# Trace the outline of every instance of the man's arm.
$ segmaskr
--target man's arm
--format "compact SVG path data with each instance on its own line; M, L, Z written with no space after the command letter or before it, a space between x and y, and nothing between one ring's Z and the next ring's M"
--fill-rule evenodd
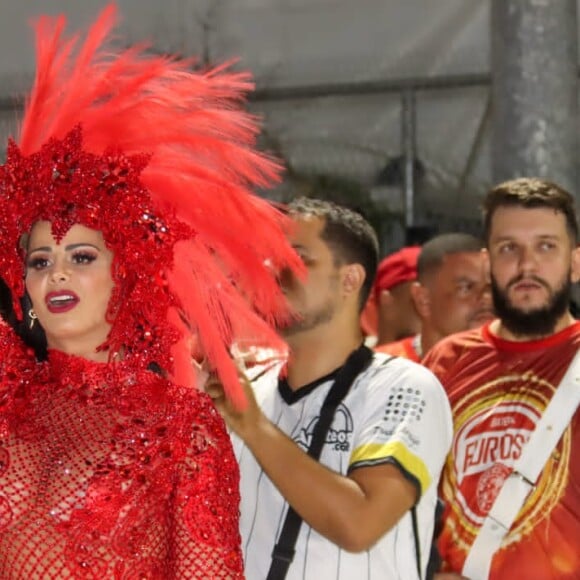
M371 547L398 522L401 517L415 504L419 497L418 485L396 465L385 461L375 465L355 468L346 476L332 471L310 457L287 436L267 419L257 405L250 385L244 380L249 404L244 412L235 411L223 396L223 391L217 382L211 381L206 388L231 429L242 439L270 479L287 501L311 527L340 547L352 552L363 551Z
M310 457L288 437L260 413L256 424L239 431L230 423L231 427L243 440L265 472L286 500L311 527L340 547L353 552L363 551L369 548L399 521L417 500L417 488L394 465L386 464L356 469L348 476L341 475L327 468Z

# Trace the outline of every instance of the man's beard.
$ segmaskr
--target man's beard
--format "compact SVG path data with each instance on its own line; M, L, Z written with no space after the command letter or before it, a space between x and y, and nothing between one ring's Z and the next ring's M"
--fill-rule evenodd
M335 311L334 305L330 300L328 302L313 312L307 313L302 315L298 315L282 327L279 330L283 337L288 338L293 336L299 333L311 330L322 324L329 322L333 318Z
M545 306L537 308L525 310L513 306L508 296L509 288L525 278L520 276L509 283L504 291L499 287L495 278L491 275L491 287L495 311L505 327L514 335L520 337L541 337L553 334L557 323L569 308L571 293L571 284L570 275L568 274L560 287L555 290L550 289L542 279L533 276L527 278L539 284L550 292L548 302Z

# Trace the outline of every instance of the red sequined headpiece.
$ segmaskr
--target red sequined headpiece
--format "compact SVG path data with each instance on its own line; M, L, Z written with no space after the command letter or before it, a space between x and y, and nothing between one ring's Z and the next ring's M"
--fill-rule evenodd
M75 52L75 39L63 38L64 19L41 18L37 24L37 70L34 87L28 99L18 142L9 142L6 164L0 167L0 274L13 292L15 309L20 313L18 299L24 293L22 257L18 249L20 238L38 220L50 220L55 238L61 238L75 222L102 232L108 247L114 252L113 275L116 285L109 307L112 329L104 347L143 368L155 362L182 384L191 382L192 337L199 342L201 349L221 376L233 401L244 404L228 349L235 340L255 340L280 347L270 324L285 315L284 302L271 270L300 266L285 237L286 218L264 201L250 193L250 187L267 185L277 174L277 165L254 150L256 122L237 105L251 86L246 75L215 70L203 73L191 72L191 62L148 55L136 47L113 55L102 47L115 20L116 10L110 5L91 28L82 47Z

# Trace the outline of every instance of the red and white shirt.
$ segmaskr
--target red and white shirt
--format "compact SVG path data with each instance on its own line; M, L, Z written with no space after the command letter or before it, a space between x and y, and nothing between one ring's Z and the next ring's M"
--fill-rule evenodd
M420 363L421 357L416 346L420 346L420 335L414 335L395 342L387 343L374 347L374 351L395 356L402 357L418 363Z
M505 479L509 474L580 345L580 321L545 340L514 342L500 339L490 332L489 326L451 336L436 345L423 360L424 364L438 376L449 396L454 418L454 436L450 455L443 472L441 494L447 505L439 548L449 570L461 571L467 554ZM492 563L490 580L522 578L529 580L580 579L580 411L577 411L545 467L534 490L528 498Z

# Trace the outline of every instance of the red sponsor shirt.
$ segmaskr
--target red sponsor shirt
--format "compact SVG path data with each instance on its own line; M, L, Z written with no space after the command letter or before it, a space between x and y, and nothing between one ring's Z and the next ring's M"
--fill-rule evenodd
M490 333L488 324L479 329L451 336L436 345L423 361L440 379L449 396L454 418L454 440L441 480L441 494L446 503L443 532L440 537L439 548L448 570L461 571L469 548L501 487L580 345L580 321L545 340L519 342L502 340ZM570 424L546 465L534 490L528 498L492 563L490 579L580 579L580 411L577 410Z
M420 358L414 347L413 343L416 337L412 336L398 341L384 344L375 347L374 351L405 358L417 363L420 362Z

